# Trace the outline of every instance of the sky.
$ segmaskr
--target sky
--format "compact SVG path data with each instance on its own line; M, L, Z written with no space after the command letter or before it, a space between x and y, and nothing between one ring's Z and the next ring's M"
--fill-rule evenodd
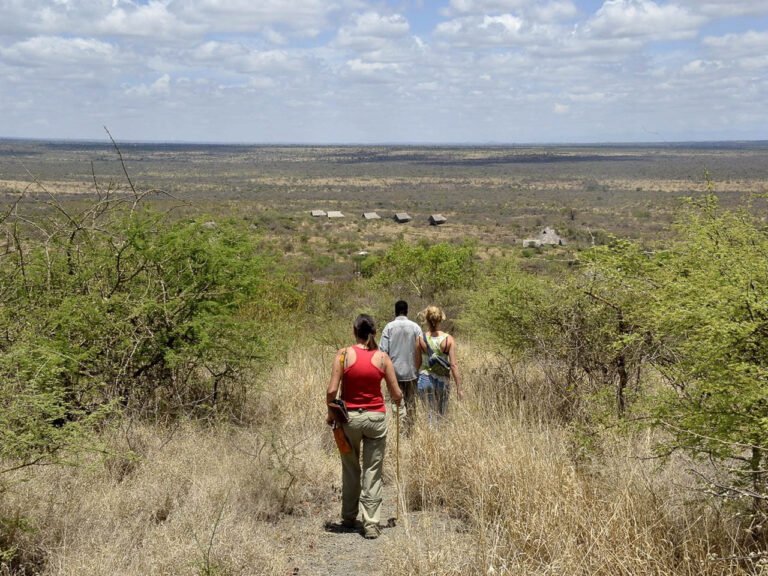
M28 138L105 140L105 125L117 141L331 144L488 144L768 140L768 0L41 0L0 0L0 138Z

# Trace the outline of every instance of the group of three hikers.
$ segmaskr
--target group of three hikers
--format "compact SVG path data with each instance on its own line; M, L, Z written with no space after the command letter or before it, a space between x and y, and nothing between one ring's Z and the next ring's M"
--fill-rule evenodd
M342 471L342 528L357 529L358 511L362 512L364 537L371 539L379 537L382 494L382 473L387 431L386 409L380 382L385 380L391 401L397 405L405 404L405 424L412 424L418 398L430 421L446 413L451 380L455 383L457 398L462 399L461 378L456 358L456 345L453 337L439 329L446 318L440 307L430 306L418 314L425 322L425 330L408 318L408 304L401 300L395 304L395 319L386 325L377 344L375 320L367 314L360 314L352 326L356 344L340 349L336 355L326 395L328 407L327 424L341 426L352 450L341 453ZM344 422L339 423L338 413L334 405L340 390L347 412Z

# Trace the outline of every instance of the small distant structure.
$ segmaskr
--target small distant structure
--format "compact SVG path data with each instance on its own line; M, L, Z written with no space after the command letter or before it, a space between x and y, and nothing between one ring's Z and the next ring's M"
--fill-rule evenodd
M327 211L327 216L329 219L342 218L344 217L343 213L339 211Z
M405 212L399 212L394 215L394 220L399 223L404 223L408 222L412 220L411 216L409 215Z
M375 212L364 212L362 217L366 220L373 220L380 219L380 216Z
M436 226L444 224L448 220L441 214L432 214L429 218L429 224L433 226Z
M208 221L204 223L201 225L205 228L210 229L216 229L217 227L217 223L214 221Z
M546 227L539 233L540 234L536 237L527 238L523 240L523 247L540 247L544 245L552 245L565 246L566 244L565 240L558 235L554 229Z
M321 217L326 216L326 212L322 210L312 210L311 212L311 216L314 217Z

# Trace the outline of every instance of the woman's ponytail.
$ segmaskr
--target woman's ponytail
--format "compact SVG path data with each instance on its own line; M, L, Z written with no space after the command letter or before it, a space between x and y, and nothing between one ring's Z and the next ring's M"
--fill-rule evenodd
M356 319L354 325L354 331L357 338L365 342L366 347L370 350L377 350L378 346L375 338L376 330L374 318L367 314L360 314Z

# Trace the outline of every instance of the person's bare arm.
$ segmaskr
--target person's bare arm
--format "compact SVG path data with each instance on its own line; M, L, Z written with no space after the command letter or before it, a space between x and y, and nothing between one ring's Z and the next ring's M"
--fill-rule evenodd
M454 339L450 334L447 338L448 353L451 367L451 374L455 383L458 400L463 400L462 380L456 356L456 344Z
M422 337L416 338L414 349L414 360L417 374L421 366L422 360L422 344L423 340Z
M332 368L332 372L326 393L326 406L336 398L341 380L342 375L341 358L344 349L340 349L335 356ZM326 421L328 425L333 425L334 419L332 409L328 406Z
M385 354L389 354L390 336L390 326L391 325L387 324L382 332L380 340L378 345L380 351L384 352Z
M383 364L384 376L391 401L399 405L402 398L402 392L398 383L393 365L388 355L382 353L383 359Z

